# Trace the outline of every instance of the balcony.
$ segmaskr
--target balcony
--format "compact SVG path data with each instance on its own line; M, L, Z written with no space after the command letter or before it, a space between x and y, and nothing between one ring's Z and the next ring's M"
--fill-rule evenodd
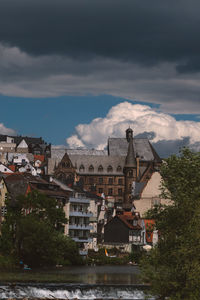
M90 225L80 224L69 224L69 229L82 230L91 230L94 228Z
M86 198L80 197L82 196L78 197L79 196L75 197L70 197L69 200L70 203L77 203L84 204L82 203L86 204L90 204L90 200Z
M76 242L84 243L88 243L92 242L92 238L88 237L71 237L73 241L74 240Z
M74 216L77 217L75 216L80 217L91 217L94 215L90 212L82 211L70 211L69 214L69 216Z

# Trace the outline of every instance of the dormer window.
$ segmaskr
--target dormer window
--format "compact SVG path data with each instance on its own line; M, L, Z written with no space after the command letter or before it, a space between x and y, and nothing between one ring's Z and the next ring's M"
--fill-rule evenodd
M138 222L137 218L136 220L135 218L133 221L133 226L137 226Z
M94 172L94 168L93 165L90 165L89 168L89 172Z
M117 168L117 172L121 172L122 169L121 166L118 166Z
M82 164L79 169L80 172L84 172L85 168L83 164Z
M98 168L99 173L100 172L103 172L103 166L101 164Z
M112 172L113 170L112 166L110 164L107 169L107 172Z

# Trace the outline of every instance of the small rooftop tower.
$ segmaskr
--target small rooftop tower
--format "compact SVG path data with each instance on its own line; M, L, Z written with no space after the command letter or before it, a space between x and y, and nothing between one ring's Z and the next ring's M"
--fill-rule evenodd
M126 138L129 143L131 141L129 140L133 138L133 130L129 127L126 131Z

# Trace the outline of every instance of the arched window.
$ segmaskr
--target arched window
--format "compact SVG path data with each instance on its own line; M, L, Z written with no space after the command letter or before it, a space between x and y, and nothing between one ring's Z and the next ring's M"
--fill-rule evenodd
M128 175L129 177L133 177L133 171L129 171Z
M110 164L107 169L108 172L112 172L113 170L112 166Z
M84 172L85 168L83 164L82 163L79 169L80 172Z
M89 172L93 172L94 170L94 169L93 165L90 165L89 168Z
M120 165L117 167L117 172L121 172L122 169Z
M103 166L101 164L98 168L98 171L101 172L103 171Z

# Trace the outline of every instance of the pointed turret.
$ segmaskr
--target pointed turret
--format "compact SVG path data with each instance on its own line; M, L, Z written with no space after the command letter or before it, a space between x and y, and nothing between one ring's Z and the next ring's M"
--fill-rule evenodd
M133 137L130 137L129 142L129 144L126 158L125 163L125 167L124 165L125 169L127 167L135 168L137 166L136 161L133 145Z
M127 155L125 161L124 169L125 181L125 186L124 201L124 205L127 207L125 208L131 207L132 197L132 185L134 181L136 181L137 178L136 177L137 163L134 150L133 143L133 132L131 128L128 128L126 131L126 137L129 144L128 147Z

